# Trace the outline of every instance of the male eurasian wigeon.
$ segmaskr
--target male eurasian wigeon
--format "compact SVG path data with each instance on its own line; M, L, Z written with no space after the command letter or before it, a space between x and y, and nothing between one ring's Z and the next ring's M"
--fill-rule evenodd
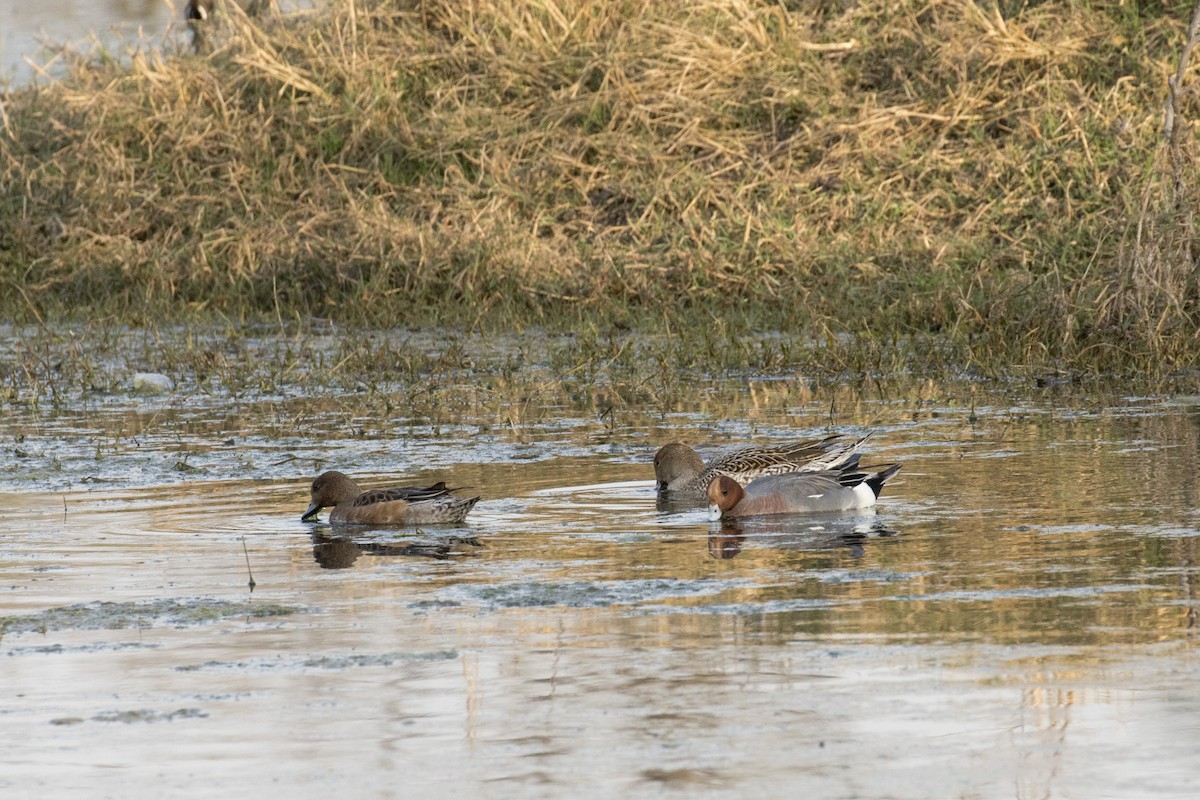
M443 481L427 487L402 487L364 491L351 478L337 471L327 471L316 478L311 484L311 501L301 520L313 520L321 508L332 506L328 522L341 524L352 523L387 525L429 523L460 523L481 497L461 498L453 495Z
M744 486L729 476L719 475L710 482L707 493L710 519L788 513L841 512L874 506L883 485L901 469L899 464L869 468L874 471L858 470L857 466L816 472L798 472L760 477Z
M677 442L661 446L654 458L657 491L679 496L692 495L702 499L709 485L716 476L726 475L743 484L765 475L840 469L857 465L857 451L870 434L852 442L841 441L841 436L836 434L820 439L804 440L778 446L750 446L716 457L707 466L691 447Z

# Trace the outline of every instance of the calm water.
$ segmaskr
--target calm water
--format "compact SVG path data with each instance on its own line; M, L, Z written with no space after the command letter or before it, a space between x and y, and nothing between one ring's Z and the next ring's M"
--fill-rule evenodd
M297 384L222 389L177 372L175 394L147 399L118 388L50 406L8 401L0 418L0 612L9 622L0 644L7 701L0 707L3 797L324 796L679 796L1187 798L1200 791L1200 703L1195 628L1200 398L1186 393L1132 397L1110 387L963 383L816 384L794 376L697 377L694 395L666 400L603 371L579 391L544 390L498 400L467 375L445 371L419 391L392 385L345 393ZM710 524L700 509L657 508L649 461L657 444L676 438L715 446L830 432L874 433L867 460L904 462L874 515ZM375 484L446 479L485 496L462 528L352 532L299 522L312 475L335 466ZM100 364L117 387L129 385L137 357ZM0 357L10 387L18 385L9 341Z

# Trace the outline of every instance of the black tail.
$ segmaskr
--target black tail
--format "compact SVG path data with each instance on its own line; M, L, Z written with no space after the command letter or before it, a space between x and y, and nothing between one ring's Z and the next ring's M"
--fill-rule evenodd
M901 464L893 464L883 468L871 468L878 471L868 475L864 481L871 489L877 498L880 494L885 483L901 469Z

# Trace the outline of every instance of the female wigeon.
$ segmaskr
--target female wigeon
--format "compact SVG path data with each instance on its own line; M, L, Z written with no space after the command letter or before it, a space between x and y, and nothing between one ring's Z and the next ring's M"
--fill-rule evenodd
M726 475L742 483L767 475L840 469L857 464L857 451L870 434L852 442L840 441L841 435L833 435L820 439L804 440L780 446L750 446L717 457L706 466L699 455L689 446L676 442L665 445L658 450L654 458L656 485L659 492L669 492L675 495L693 495L701 499L715 476Z
M306 521L314 519L322 507L333 506L328 522L386 525L428 523L460 523L481 497L465 499L453 495L443 481L427 487L402 487L364 491L349 477L337 471L327 471L316 478L311 484L311 501L301 520Z
M744 486L728 476L721 475L714 478L708 486L709 519L788 513L839 512L867 508L874 505L883 486L900 468L899 463L887 466L868 468L875 471L860 471L854 468L763 476Z

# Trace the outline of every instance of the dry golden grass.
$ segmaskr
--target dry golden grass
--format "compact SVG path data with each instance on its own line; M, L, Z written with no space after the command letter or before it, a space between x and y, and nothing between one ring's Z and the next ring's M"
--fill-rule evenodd
M1200 1L1194 8L1187 36L1175 73L1168 78L1169 87L1163 118L1163 143L1157 150L1154 171L1145 185L1135 231L1129 233L1117 258L1117 276L1103 290L1100 321L1112 329L1109 339L1151 343L1159 359L1168 363L1194 363L1200 341L1200 325L1196 316L1200 307L1200 247L1196 211L1200 196L1196 169L1194 124L1181 119L1186 107L1194 121L1198 87L1188 82L1191 56L1200 40Z
M838 3L713 0L675 4L624 0L333 1L319 14L251 20L232 7L202 57L140 54L127 66L79 63L62 83L9 94L0 145L0 223L7 232L0 256L9 312L38 316L114 313L133 321L181 312L292 318L315 315L371 324L571 324L583 319L652 328L710 327L712 315L821 336L849 331L881 344L909 334L939 334L984 368L1019 362L1124 370L1170 369L1196 357L1197 308L1193 68L1181 76L1175 145L1161 144L1162 106L1187 33L1185 5L1139 14L1133 3L1054 1L1031 6L962 0Z

